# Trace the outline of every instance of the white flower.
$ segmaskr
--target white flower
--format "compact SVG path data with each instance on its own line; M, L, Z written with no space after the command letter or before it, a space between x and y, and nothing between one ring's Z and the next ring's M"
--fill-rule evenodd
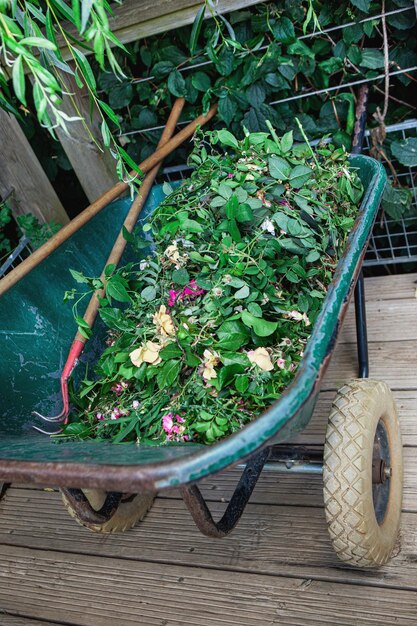
M260 347L255 350L249 351L247 355L251 363L256 365L264 371L270 371L274 369L274 367L270 357L270 355L267 349L263 347Z
M135 366L139 367L143 362L155 365L159 364L162 360L159 355L159 353L163 346L150 341L145 342L147 343L132 351L129 355L131 361Z
M157 326L157 330L164 336L175 335L175 328L171 317L166 311L166 305L161 305L159 311L153 315L153 323Z
M306 313L301 314L299 311L293 310L284 315L284 317L293 319L296 321L304 321L305 325L309 326L311 323Z
M275 230L274 225L270 219L268 218L266 218L262 223L260 226L261 229L269 233L274 236L275 236Z
M203 354L204 358L204 368L202 376L205 380L209 380L217 378L217 374L214 368L219 362L219 356L216 352L212 352L206 349Z
M147 261L143 260L142 260L139 265L140 270L142 271L147 268L149 267L149 263Z

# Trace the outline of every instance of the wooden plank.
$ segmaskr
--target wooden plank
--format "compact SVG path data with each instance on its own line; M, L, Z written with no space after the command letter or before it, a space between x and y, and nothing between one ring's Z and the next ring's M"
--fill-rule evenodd
M36 620L29 618L21 616L17 616L4 613L0 609L0 622L1 626L66 626L61 623L54 622L48 621L48 622Z
M416 297L417 281L417 273L405 273L386 276L374 277L367 277L365 280L365 292L367 301L376 300L386 300L413 299Z
M114 17L109 19L109 27L122 43L127 43L184 26L193 22L198 11L204 3L203 1L189 0L160 0L156 2L149 0L125 0L122 4L113 7ZM217 0L215 4L217 13L223 14L260 3L263 0ZM62 37L56 37L64 59L68 60L70 56ZM75 34L74 27L70 25L64 25L70 33ZM211 11L207 8L205 14L206 19L211 17ZM88 50L84 52L89 55Z
M330 412L332 402L335 396L335 391L330 392L321 392L312 418L305 430L290 440L294 443L300 443L305 445L316 444L322 445L324 440L328 417ZM400 420L403 441L403 445L410 446L417 446L417 421L416 417L417 407L417 389L405 391L394 390L393 394L395 398Z
M59 621L65 615L65 623L80 626L122 626L141 623L147 626L229 625L250 626L264 626L268 624L338 624L342 625L395 623L407 626L417 623L417 594L413 591L362 586L351 587L345 584L300 578L273 577L253 574L132 561L79 555L6 546L0 546L0 574L8 584L0 586L0 604L7 610L47 620Z
M384 381L393 389L411 390L417 388L417 340L387 342L382 340L369 343L370 377ZM347 380L357 377L357 362L356 343L338 343L322 384L322 391L338 390ZM385 328L386 333L390 332Z
M144 521L136 528L124 533L106 536L98 535L78 525L69 516L64 508L58 493L26 492L20 489L11 489L1 508L0 544L80 554L101 556L226 570L255 572L278 576L293 576L350 583L413 589L417 589L417 571L415 564L417 553L417 514L403 513L401 541L390 564L378 570L366 571L345 566L335 556L330 542L323 510L319 508L295 507L272 505L248 505L240 522L231 535L221 541L205 537L198 531L183 503L179 500L159 498ZM210 507L215 518L219 518L224 507L221 503L213 503Z
M414 339L417 339L417 298L407 300L368 301L366 305L366 312L368 336L368 341L371 342L383 340L389 342ZM354 303L352 302L348 310L339 338L339 343L356 343L356 334L355 311Z
M12 194L7 201L15 216L27 213L33 213L41 223L53 221L63 225L69 222L68 216L37 158L30 144L15 118L7 114L4 110L0 109L0 135L1 139L0 162L0 196L4 198L12 191Z
M108 149L102 151L99 146L102 146L102 140L100 126L102 119L97 108L93 108L91 118L88 93L85 88L80 90L73 76L60 72L61 77L64 82L66 94L63 98L61 108L66 114L72 117L82 116L85 121L74 121L70 123L70 133L65 133L62 129L56 128L58 137L68 157L82 187L90 202L92 202L119 180L116 171L116 161L111 155Z

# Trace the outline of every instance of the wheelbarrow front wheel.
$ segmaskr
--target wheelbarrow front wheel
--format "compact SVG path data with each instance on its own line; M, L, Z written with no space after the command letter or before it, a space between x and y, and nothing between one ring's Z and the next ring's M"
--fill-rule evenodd
M403 473L401 436L395 403L391 391L384 382L366 379L357 379L343 386L339 391L333 403L326 434L323 471L325 512L331 539L337 556L343 561L355 566L366 567L379 567L389 560L397 540L399 530L402 499Z
M109 533L122 532L131 528L144 519L149 510L152 506L156 494L152 493L130 494L124 494L122 495L115 511L107 520L100 522L94 522L88 519L88 516L84 514L82 508L78 506L74 499L70 498L70 494L64 492L69 490L63 490L61 493L64 505L71 516L81 525L97 533ZM82 497L86 502L87 507L92 511L94 518L94 512L101 510L108 494L104 491L99 489L86 489L82 491Z

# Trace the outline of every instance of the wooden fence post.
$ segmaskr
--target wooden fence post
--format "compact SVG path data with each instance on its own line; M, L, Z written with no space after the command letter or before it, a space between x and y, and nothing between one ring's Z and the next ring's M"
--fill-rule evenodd
M111 155L107 148L103 153L91 137L93 137L102 146L102 140L100 128L101 118L99 111L94 107L91 115L87 89L80 89L77 85L73 75L60 71L61 76L70 95L64 95L61 108L65 113L72 117L77 116L83 117L86 122L78 121L67 122L68 134L58 127L56 133L78 178L80 183L90 202L93 201L119 180L116 171L116 161Z
M64 225L69 222L69 218L56 193L37 158L29 142L15 118L0 108L0 194L2 198L8 196L8 203L15 216L30 213L34 214L42 224L51 221Z

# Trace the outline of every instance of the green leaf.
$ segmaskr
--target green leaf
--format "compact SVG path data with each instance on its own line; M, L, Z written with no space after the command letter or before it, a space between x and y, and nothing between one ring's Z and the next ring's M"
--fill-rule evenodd
M248 101L255 109L259 109L265 100L266 96L265 90L260 82L257 82L249 87L246 91L246 96Z
M351 0L351 3L361 11L365 13L369 13L370 8L371 0Z
M223 367L219 370L218 375L216 381L218 389L222 389L225 385L232 381L235 375L238 374L243 373L245 366L235 363L236 364L228 365Z
M83 33L87 25L88 20L90 16L94 1L95 0L82 0L81 13L81 31L80 29L81 34Z
M155 78L159 80L168 76L175 68L175 64L171 61L160 61L153 67L152 72L154 74Z
M118 117L117 116L108 104L100 100L98 100L99 106L108 117L116 126L120 128L120 122Z
M391 150L392 154L396 157L401 164L410 167L417 167L417 137L412 137L401 141L394 141L391 145Z
M209 76L205 72L199 71L192 75L192 85L198 90L204 92L208 91L211 86L211 81Z
M227 130L220 130L215 132L218 139L222 145L227 146L238 149L239 148L239 144L237 140L232 133Z
M151 302L155 299L157 292L155 287L151 285L146 286L141 292L141 298L146 301Z
M46 49L54 51L56 50L56 45L52 42L48 41L47 39L38 37L27 37L20 40L20 45L25 45L29 47L35 47L41 49Z
M288 238L281 238L279 241L280 245L286 250L294 254L303 254L306 252L305 251L304 247L293 241L292 239Z
M313 174L313 170L309 167L305 165L296 165L291 171L289 178L290 183L292 187L298 189L302 187Z
M281 180L287 180L289 177L292 169L290 164L284 159L280 157L276 156L272 156L268 158L269 171L271 176L276 179Z
M186 88L185 81L181 73L175 68L169 75L167 83L169 91L176 97L184 97L186 94Z
M204 18L206 6L205 7L205 3L198 11L194 20L190 37L189 48L191 56L194 55L197 48L198 43L198 39L200 34Z
M249 386L249 380L248 376L244 375L237 375L235 381L235 387L241 394L245 393Z
M412 200L412 193L410 189L406 188L394 188L391 184L387 184L382 199L382 206L387 215L398 222L410 208Z
M244 286L234 293L234 297L239 300L243 300L247 298L249 296L250 292L249 286L248 285L244 285Z
M125 81L117 81L112 87L109 93L109 101L110 107L116 109L120 109L124 108L129 105L133 97L133 89L132 85L129 81L123 80Z
M159 353L159 357L160 356L162 360L167 361L167 360L180 358L184 355L181 350L177 344L173 342L169 342Z
M384 56L382 51L375 49L362 49L362 57L360 62L360 66L372 69L384 68Z
M220 97L218 105L218 113L221 119L223 119L225 123L229 126L234 119L236 115L238 110L238 106L236 102L228 95L224 96L226 97Z
M289 131L282 136L281 141L281 151L285 153L292 149L293 143L293 131Z
M127 291L127 281L118 275L115 275L111 278L110 278L106 285L106 295L120 302L130 302L131 299Z
M159 388L162 389L172 386L177 379L181 370L182 366L181 361L177 360L170 360L166 361L162 368L159 372L157 376L157 383Z
M280 43L289 44L295 40L295 33L294 26L291 20L287 17L283 17L279 19L273 24L271 29L275 39Z
M72 48L73 53L76 59L77 65L88 86L89 86L92 91L96 92L96 83L94 75L90 65L87 59L83 53L73 46Z
M275 332L278 326L278 322L273 322L262 319L263 318L256 317L247 311L242 311L242 320L245 325L253 329L256 335L260 337L264 337L269 336Z
M71 276L75 279L77 283L88 283L88 279L80 272L72 269L71 268L69 269Z
M27 105L26 101L25 92L26 85L25 84L25 79L23 67L22 56L18 55L13 65L12 73L13 87L15 94L19 101L26 106Z
M172 279L175 284L182 286L188 285L190 281L190 277L188 272L185 268L181 268L179 269L175 269L172 273Z

